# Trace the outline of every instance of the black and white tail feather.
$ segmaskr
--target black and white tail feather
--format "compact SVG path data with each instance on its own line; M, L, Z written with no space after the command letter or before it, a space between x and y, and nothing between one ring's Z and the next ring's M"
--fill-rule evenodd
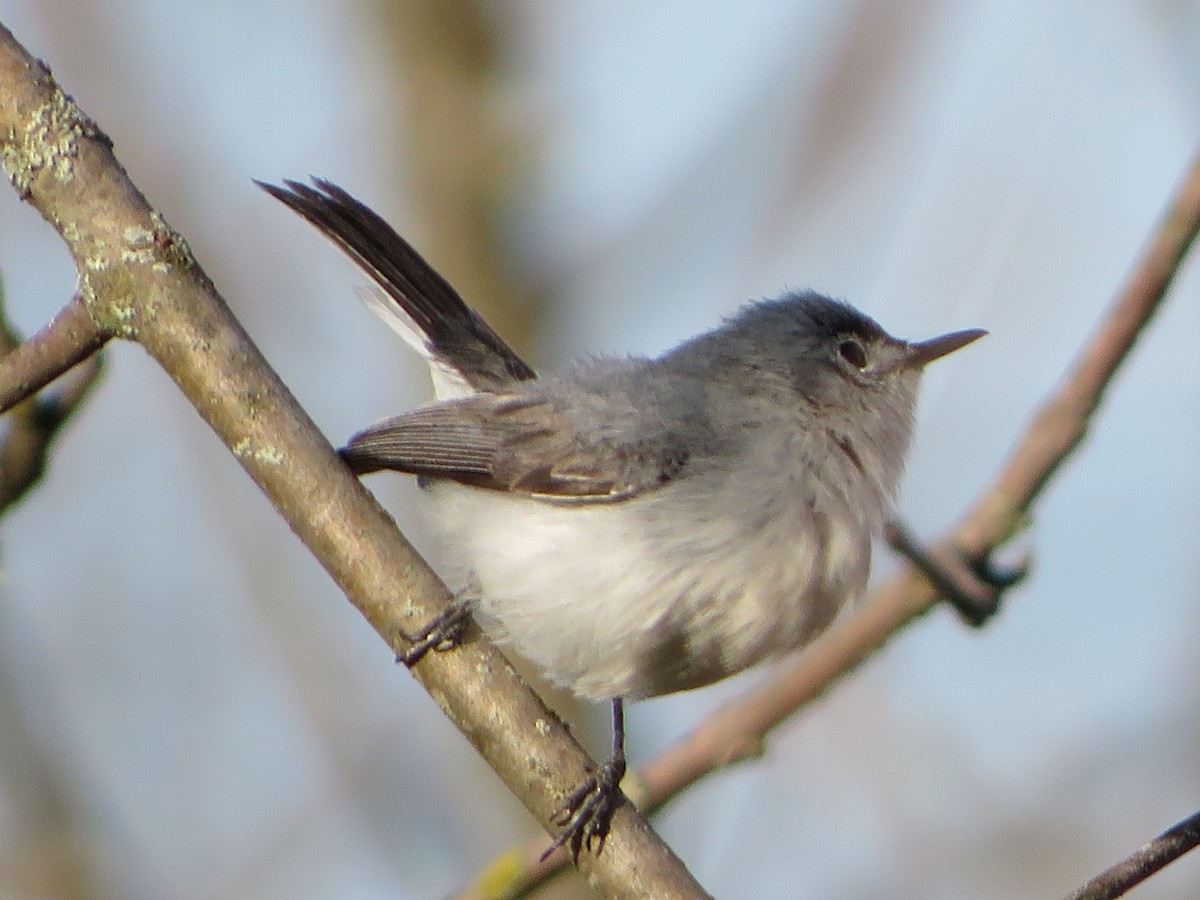
M428 361L439 402L377 423L354 435L340 453L358 475L388 469L562 503L609 503L661 486L680 472L687 455L669 436L656 433L652 423L619 444L580 428L569 409L536 387L536 373L384 219L335 184L313 178L315 187L289 180L283 187L257 182L259 186L314 225L349 256L373 280L370 288L361 292L369 307ZM637 411L613 413L626 420Z
M536 378L534 370L471 309L449 283L379 215L332 182L313 177L315 187L287 179L286 188L262 182L255 183L311 223L338 246L373 280L370 288L359 292L367 306L428 361L433 374L437 398L446 399L479 391L497 391L514 382Z

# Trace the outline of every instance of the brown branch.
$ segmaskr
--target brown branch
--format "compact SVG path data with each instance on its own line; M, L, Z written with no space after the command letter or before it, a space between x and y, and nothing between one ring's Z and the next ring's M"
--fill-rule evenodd
M30 339L17 344L9 331L7 351L0 359L0 413L6 412L18 403L31 397L52 381L101 349L109 338L92 317L82 296L76 295L66 307L46 326Z
M395 653L405 648L402 636L450 602L449 593L367 491L355 479L268 365L195 261L186 244L149 205L123 172L103 134L57 86L47 69L0 27L0 160L11 181L64 238L79 270L80 295L103 332L135 340L164 368L350 600ZM544 827L592 762L566 729L514 673L497 650L473 629L455 652L430 654L412 671L434 699ZM702 889L631 805L618 808L602 855L582 854L580 864L591 884L606 896L705 896Z
M1086 343L1060 387L1038 411L1026 433L993 486L977 502L953 533L956 545L972 557L982 559L1017 528L1024 515L1055 472L1085 436L1090 420L1118 369L1159 306L1200 228L1200 153L1191 160L1190 167L1131 276L1092 338Z
M931 550L931 555L962 554L978 568L986 568L990 555L1013 535L1052 476L1081 441L1108 385L1159 305L1200 227L1200 156L1198 152L1133 273L1068 372L1035 415L995 481L977 499L965 515ZM930 610L941 599L938 590L911 564L879 586L857 612L780 668L765 683L713 712L696 729L630 776L630 792L645 798L639 805L648 815L698 781L725 766L760 755L768 735L808 703L822 695L837 680L855 669L897 632ZM556 855L539 864L537 857L546 844L540 837L526 848L510 850L490 865L459 897L523 897L563 868L564 861Z
M1067 896L1064 900L1110 900L1121 896L1129 890L1200 844L1200 811L1160 835L1120 862L1101 873Z
M0 304L0 413L16 406L9 418L9 426L0 445L0 512L7 510L40 481L45 471L51 444L63 426L82 403L97 381L102 370L99 356L95 355L105 341L78 295L45 329L23 343L11 326ZM43 386L85 360L87 364L78 368L55 393L32 399Z
M64 425L80 407L98 381L103 369L100 355L94 355L70 374L57 391L20 404L9 416L9 427L0 446L0 512L5 511L19 500L40 481L45 472L51 446Z

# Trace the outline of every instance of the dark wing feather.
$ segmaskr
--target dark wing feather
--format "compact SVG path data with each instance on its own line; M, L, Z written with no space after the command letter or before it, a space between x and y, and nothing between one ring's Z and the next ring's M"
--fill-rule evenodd
M475 390L498 390L517 381L535 378L535 372L462 299L452 286L406 241L382 217L332 182L314 177L315 188L296 181L285 180L286 188L261 182L254 183L307 220L342 249L408 315L425 336L433 351L460 372Z
M682 448L669 441L582 441L565 414L544 398L510 395L480 395L427 407L382 422L352 437L340 454L357 474L387 469L428 477L445 478L480 487L563 501L611 501L627 498L665 483L682 471L688 459Z

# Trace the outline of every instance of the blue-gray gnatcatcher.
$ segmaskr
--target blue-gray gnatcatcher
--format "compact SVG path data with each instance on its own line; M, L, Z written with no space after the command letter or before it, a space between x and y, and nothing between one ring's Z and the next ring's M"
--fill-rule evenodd
M564 804L558 845L602 843L624 768L622 698L643 698L706 685L809 642L866 588L872 544L891 508L912 433L915 401L923 366L983 336L984 330L959 331L914 344L891 337L871 319L845 304L808 291L748 305L719 328L687 341L659 358L600 358L581 362L560 375L539 377L383 219L332 183L315 179L315 188L296 182L262 186L338 244L375 282L367 303L431 365L438 402L381 422L352 437L340 454L358 474L387 469L419 475L450 553L457 561L461 601L419 635L406 663L451 639L471 611L489 634L536 664L549 678L586 698L613 700L614 743L612 756Z

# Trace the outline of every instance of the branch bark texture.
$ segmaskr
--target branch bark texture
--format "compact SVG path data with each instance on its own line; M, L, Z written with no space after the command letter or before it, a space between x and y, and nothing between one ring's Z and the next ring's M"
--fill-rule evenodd
M1125 894L1131 889L1200 844L1200 811L1174 826L1140 848L1128 857L1101 873L1067 896L1064 900L1112 900Z

